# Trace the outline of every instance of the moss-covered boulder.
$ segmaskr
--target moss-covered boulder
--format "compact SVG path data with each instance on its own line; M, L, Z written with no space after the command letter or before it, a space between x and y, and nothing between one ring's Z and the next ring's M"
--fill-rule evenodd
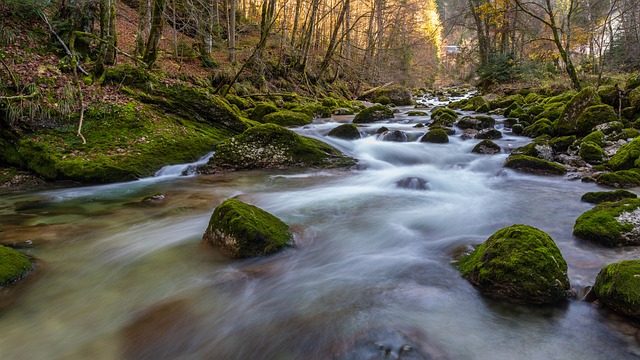
M430 123L434 126L443 126L448 127L453 126L457 119L457 115L452 115L449 113L441 113L436 116L432 116L432 123Z
M514 95L510 95L491 102L491 107L492 109L501 108L507 108L511 106L512 104L521 105L525 103L525 99L522 95L518 94Z
M231 93L228 93L225 97L225 98L230 104L235 105L241 110L245 110L250 108L255 107L255 104L251 101L247 99L243 98Z
M616 170L625 170L630 169L636 166L636 162L640 157L640 138L636 138L630 142L624 145L612 156L608 163L611 169Z
M504 167L528 173L540 175L562 175L566 173L566 168L562 165L558 163L545 160L535 157L524 155L512 155L507 158Z
M631 198L637 198L637 195L631 192L626 190L619 189L614 191L607 191L587 192L581 197L581 201L595 204L599 204L605 202L616 202L624 199Z
M420 140L421 142L438 143L448 143L449 139L447 134L445 130L441 129L435 129L428 131Z
M361 135L356 125L352 124L342 124L331 130L327 135L343 139L352 140L361 138Z
M262 123L271 123L276 124L282 126L301 126L309 124L313 121L312 117L305 113L301 112L297 112L285 110L283 111L279 111L273 112L263 116L259 121Z
M487 154L496 154L500 153L501 149L499 145L492 141L488 139L485 139L480 142L474 146L473 150L472 148L472 153Z
M482 116L475 116L477 117L466 116L460 119L456 124L457 127L461 129L471 129L480 130L488 128L493 128L495 125L495 119L489 116Z
M618 188L629 188L636 187L640 186L640 173L632 170L621 170L615 172L602 174L596 179L596 183L600 185Z
M631 90L640 87L640 74L636 73L628 77L626 82L625 85L625 89L627 90Z
M571 145L575 144L576 138L575 134L570 136L566 136L553 138L548 143L551 147L553 152L558 153L563 153L567 151Z
M428 114L424 111L412 110L407 112L407 116L413 117L416 116L428 116Z
M595 131L585 136L582 140L582 142L591 142L601 147L604 146L605 142L605 134L601 131Z
M398 106L409 105L413 104L412 97L412 92L408 89L404 87L396 85L392 85L390 86L383 87L363 93L358 99L363 100L367 100L375 103L379 103L384 105L391 104Z
M626 260L618 263L610 264L602 268L598 274L593 288L593 292L601 303L615 311L627 316L640 320L640 260Z
M374 105L359 112L353 119L353 123L370 123L383 120L390 119L394 117L394 111L383 105Z
M33 267L29 259L24 255L8 247L0 245L0 289L10 285L26 276L31 271Z
M536 138L530 143L517 148L512 151L512 155L524 155L528 156L535 157L549 161L553 160L554 152L553 148L550 144L550 140L548 136L541 136Z
M476 139L486 139L493 140L502 138L502 133L498 130L491 128L487 128L489 129L483 129L478 132L475 136Z
M215 209L212 215L208 226L203 236L203 240L221 249L224 253L233 258L244 258L268 255L275 253L289 246L293 237L288 225L273 215L255 206L244 203L234 198L226 200Z
M243 133L222 142L217 146L215 154L210 160L208 165L216 168L232 170L263 168L278 168L296 166L306 167L311 166L345 166L353 164L353 159L346 157L336 149L318 140L300 136L292 131L274 124L264 124L249 129Z
M613 108L609 105L602 105L597 105L586 108L578 117L576 125L576 133L579 135L585 135L591 133L594 127L606 123L617 121L617 116Z
M605 154L604 150L597 144L593 142L589 141L583 141L580 147L579 152L579 156L584 160L589 163L598 163L602 162L603 158L604 158Z
M623 245L635 245L640 244L640 199L633 198L629 199L624 199L617 202L605 202L597 205L592 209L586 211L577 218L574 225L573 234L582 239L592 241L605 246L611 247Z
M546 304L559 302L568 298L570 294L570 284L567 275L567 265L553 239L546 233L528 225L518 224L501 229L495 233L468 255L462 257L457 264L463 276L475 286L484 294L490 297L520 303Z
M553 124L550 120L546 118L541 119L536 121L532 124L523 129L523 135L533 138L543 135L554 135L555 130Z
M576 94L567 104L558 120L556 125L558 134L561 135L570 135L575 134L578 130L578 119L584 110L592 106L601 105L601 100L597 93L593 87L586 87ZM585 133L591 132L590 130Z
M615 105L618 98L618 89L616 86L612 85L603 85L597 90L598 94L601 99L601 101L605 104L613 106Z
M258 103L252 111L249 117L252 120L260 122L264 116L278 111L278 109L275 105L270 103L262 102L263 103Z
M630 103L630 107L636 110L640 110L640 87L637 87L629 92L628 97Z

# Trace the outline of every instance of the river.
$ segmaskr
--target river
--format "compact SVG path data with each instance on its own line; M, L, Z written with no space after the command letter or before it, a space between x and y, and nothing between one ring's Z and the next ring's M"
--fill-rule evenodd
M414 124L427 122L427 117L405 115L410 108L402 106L395 120L363 126L366 137L351 142L325 136L338 122L326 120L295 130L301 134L321 139L359 160L357 168L350 170L297 169L241 172L207 176L178 176L182 168L166 168L157 177L119 184L6 192L0 195L0 238L23 246L22 251L41 260L39 277L19 300L0 314L0 359L326 359L343 356L353 347L370 346L366 340L427 343L449 359L639 359L635 325L585 302L573 300L556 307L520 306L484 299L450 264L457 249L482 242L498 229L516 223L530 224L552 235L567 261L570 281L579 294L592 283L601 266L624 259L637 259L640 252L636 247L605 249L572 237L573 221L592 205L579 201L583 192L600 190L597 185L555 177L525 175L501 168L508 154L482 155L470 153L477 140L462 140L459 133L450 137L449 144L382 142L373 135L380 126L406 131L413 140L424 132ZM267 210L291 225L295 233L295 248L261 259L230 260L200 241L215 206L232 195ZM498 142L505 150L526 144L530 139L505 133ZM409 340L384 339L406 333ZM143 198L159 194L156 201L144 202ZM415 188L397 186L404 179Z

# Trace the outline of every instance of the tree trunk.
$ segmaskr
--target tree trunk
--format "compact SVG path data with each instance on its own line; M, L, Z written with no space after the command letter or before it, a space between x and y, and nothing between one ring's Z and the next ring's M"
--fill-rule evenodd
M346 14L350 5L350 0L344 0L343 5L335 24L333 30L328 47L323 60L320 67L320 77L324 74L327 69L339 42L338 37L339 32L342 27Z
M139 22L136 37L136 47L135 54L139 56L143 56L146 45L146 41L149 36L149 31L151 20L151 0L139 0Z
M235 47L235 42L236 22L237 0L230 0L231 4L229 28L228 30L229 38L229 60L234 66L236 62Z
M147 64L148 68L152 68L153 65L157 58L159 50L159 41L161 37L163 29L163 16L166 4L166 0L155 0L153 8L151 26L150 31L143 58L143 62Z

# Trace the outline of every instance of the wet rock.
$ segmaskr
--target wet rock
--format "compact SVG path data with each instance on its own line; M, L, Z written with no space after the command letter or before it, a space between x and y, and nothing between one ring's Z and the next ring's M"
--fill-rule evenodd
M327 135L343 139L349 140L353 140L361 138L361 135L356 125L352 124L343 124L331 130Z
M599 96L593 87L586 87L574 96L567 104L557 121L556 127L559 135L569 135L576 134L578 130L578 119L584 110L592 106L598 105L602 104ZM582 126L580 131L583 131Z
M384 141L399 142L407 142L408 140L407 134L402 131L398 130L393 130L391 131L386 131L379 135L379 138Z
M472 150L473 153L486 154L496 154L500 153L501 149L499 145L490 140L486 139L478 143Z
M332 351L335 355L331 359L338 360L353 360L360 359L364 360L387 359L421 360L445 360L450 359L444 352L433 344L421 330L409 327L382 327L370 329L341 344L336 345Z
M602 124L614 122L617 120L617 116L613 108L609 105L595 105L587 108L580 114L576 121L576 133L579 135L585 135L591 133L594 128L595 127Z
M486 139L493 140L502 138L502 133L499 131L495 129L483 129L478 132L475 137L477 139Z
M273 215L259 208L236 199L232 198L226 200L215 209L212 215L208 226L203 236L203 240L219 248L227 255L234 258L243 258L269 255L280 251L290 246L293 239L289 226Z
M580 157L587 162L592 164L596 164L601 163L605 155L604 150L597 144L593 142L589 141L583 141L580 147L579 152Z
M578 217L574 225L573 234L582 239L592 241L602 245L610 247L626 245L636 245L640 244L640 199L633 198L631 199L624 199L617 202L604 202L585 212Z
M428 114L426 112L422 111L408 111L407 114L407 116L428 116Z
M435 129L428 131L420 140L421 142L438 143L448 143L449 139L447 134L445 130L441 129Z
M613 155L609 161L609 166L614 170L627 170L632 168L636 166L636 162L640 157L640 138L635 138L634 140L620 147L617 152Z
M476 134L477 136L478 131L474 129L464 129L460 137L463 140L475 139Z
M563 165L553 162L525 155L515 155L511 154L507 159L504 165L504 167L524 172L541 175L562 175L566 173L566 169Z
M484 294L490 297L518 303L547 304L565 301L570 295L570 284L567 275L567 265L555 243L549 235L538 229L527 225L518 224L501 229L495 233L468 255L461 257L457 265L463 276L475 286Z
M587 192L581 197L581 201L595 204L599 204L605 202L616 202L624 199L631 198L637 198L637 195L629 191L625 190L616 190L614 191L607 191Z
M374 106L364 109L355 116L352 123L370 123L383 120L394 118L394 111L383 105L374 105Z
M640 260L627 260L605 266L600 271L597 276L593 289L594 293L601 303L617 312L634 318L640 320Z
M385 132L387 132L390 130L387 127L383 126L379 128L376 131L376 135L379 135Z
M285 110L271 113L264 115L259 121L263 123L271 123L276 124L282 126L301 126L309 124L313 121L312 117L305 113Z
M141 205L144 206L151 207L158 206L162 205L165 201L165 197L163 193L160 193L156 194L147 196L141 201Z
M479 116L473 117L469 116L465 116L456 123L456 126L461 129L472 129L479 130L491 128L495 127L495 119L489 116Z
M353 113L353 111L349 109L345 108L337 108L332 111L333 115L352 115Z
M400 188L415 190L427 190L430 188L428 184L427 180L417 177L407 177L396 182L396 186Z
M596 180L597 184L604 186L619 188L631 188L640 186L640 173L632 170L622 170L610 173L605 173L598 176Z
M622 122L616 121L612 121L610 122L602 123L598 125L593 128L597 131L601 131L603 134L608 135L614 133L620 132L624 129L624 125Z

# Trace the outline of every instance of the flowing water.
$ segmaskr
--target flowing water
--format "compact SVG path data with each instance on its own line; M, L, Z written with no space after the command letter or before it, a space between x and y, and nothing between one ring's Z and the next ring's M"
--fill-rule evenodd
M592 206L579 201L582 193L600 189L594 184L568 181L562 177L544 177L520 174L501 168L507 154L481 155L470 153L477 140L462 140L459 134L451 136L449 144L429 144L416 141L424 130L413 125L426 122L429 117L409 117L401 113L391 122L363 126L364 139L349 141L326 137L328 131L339 124L334 121L320 122L295 131L327 142L360 160L356 170L303 169L241 172L209 176L181 176L187 166L166 168L154 178L119 184L23 192L13 191L0 195L0 239L22 247L23 251L41 260L38 278L18 301L0 313L0 359L307 359L350 358L350 350L386 341L433 349L451 359L638 359L637 326L588 303L573 300L560 307L518 306L485 299L451 267L452 256L459 248L480 243L498 229L516 223L530 224L552 235L569 264L569 277L578 294L593 282L600 267L611 262L638 257L638 248L605 249L572 237L572 227L577 216ZM232 195L267 210L291 225L295 233L295 248L261 259L229 260L200 241L214 207ZM410 142L380 142L373 133L382 125L407 132ZM524 144L529 140L506 133L497 143L507 150Z

